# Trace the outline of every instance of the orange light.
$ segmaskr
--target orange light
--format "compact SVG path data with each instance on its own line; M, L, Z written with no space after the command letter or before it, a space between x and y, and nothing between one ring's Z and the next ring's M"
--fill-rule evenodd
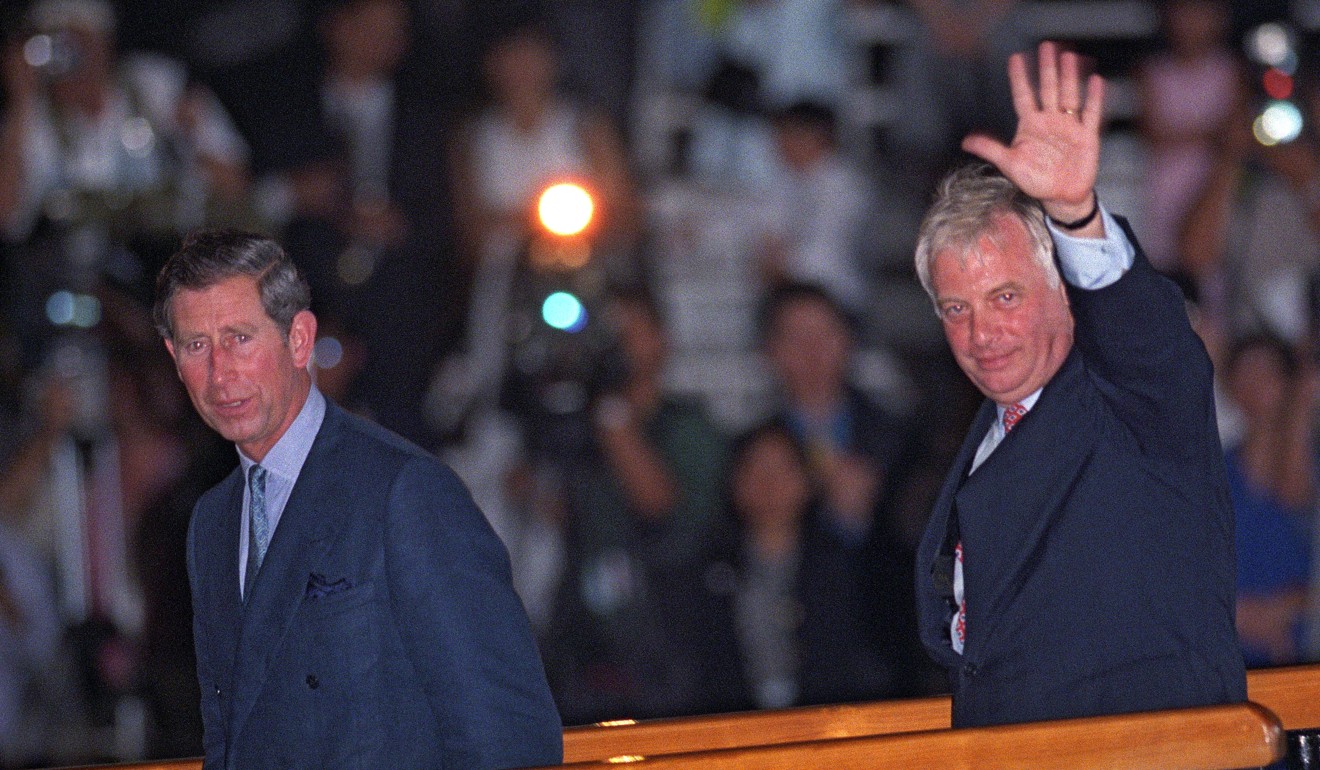
M540 221L547 230L556 235L563 236L572 236L581 233L591 222L594 212L594 202L590 194L580 185L566 182L552 185L543 192L538 201L537 210Z

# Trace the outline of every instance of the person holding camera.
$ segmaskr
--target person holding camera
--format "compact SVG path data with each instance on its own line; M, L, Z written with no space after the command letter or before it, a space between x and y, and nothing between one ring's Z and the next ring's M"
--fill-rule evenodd
M75 224L91 221L125 240L149 231L176 232L201 225L211 204L238 208L247 192L247 148L216 98L191 81L181 64L157 55L137 54L121 57L115 49L115 16L112 6L103 0L40 0L27 16L34 35L9 43L4 51L3 72L8 105L0 125L0 230L7 241L22 242L33 236L44 220Z
M566 722L572 724L624 715L669 716L692 712L699 689L691 651L678 642L672 623L675 606L688 598L676 589L677 579L703 556L721 511L726 445L700 403L667 393L662 382L668 355L668 335L655 302L642 291L614 291L605 302L606 316L623 364L621 383L608 383L590 411L592 438L585 456L569 462L566 473L567 520L565 524L566 560L563 578L543 647L549 675Z

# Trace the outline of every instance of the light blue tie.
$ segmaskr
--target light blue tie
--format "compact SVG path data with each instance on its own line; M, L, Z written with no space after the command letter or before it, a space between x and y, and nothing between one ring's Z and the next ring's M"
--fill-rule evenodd
M249 498L249 544L244 585L244 601L249 596L270 542L270 528L266 512L265 501L267 470L257 463L249 468L248 476Z

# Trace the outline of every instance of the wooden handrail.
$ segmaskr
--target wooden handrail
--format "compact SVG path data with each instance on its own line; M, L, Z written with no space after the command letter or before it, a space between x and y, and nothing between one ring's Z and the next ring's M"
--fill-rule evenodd
M565 762L577 762L624 754L678 753L836 738L859 737L950 728L951 701L948 696L926 698L656 720L636 722L626 720L564 730ZM1320 728L1320 664L1248 671L1248 698L1277 714L1285 730Z
M1011 767L1021 770L1124 768L1128 770L1221 770L1260 767L1282 758L1286 749L1284 733L1276 716L1254 703L967 729L953 729L653 756L629 755L581 763L573 767L598 767L626 763L656 770L772 770L892 770L915 767L980 768Z
M578 762L622 754L643 754L674 753L898 733L946 728L950 727L950 700L948 696L916 699L809 707L640 721L623 720L582 727L567 728L564 732L564 762Z
M947 696L926 698L640 721L623 720L599 725L567 728L564 732L565 763L596 760L611 756L680 753L925 731L949 728L950 700ZM1248 671L1248 697L1276 714L1285 730L1320 728L1320 664ZM201 770L200 759L118 765L117 770Z
M1248 699L1267 708L1278 716L1285 730L1320 729L1320 664L1305 665L1254 670L1247 672Z

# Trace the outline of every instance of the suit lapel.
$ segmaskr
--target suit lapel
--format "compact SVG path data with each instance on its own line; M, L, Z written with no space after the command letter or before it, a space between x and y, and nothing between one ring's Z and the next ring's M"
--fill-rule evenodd
M1075 349L1027 416L953 495L953 505L959 513L960 532L966 555L964 569L968 615L968 645L969 655L993 633L994 624L1004 613L1002 603L1014 597L1029 573L1055 519L1053 513L1063 509L1079 465L1084 463L1091 447L1084 382L1084 368Z
M954 513L955 496L967 477L967 472L977 449L996 414L994 403L987 399L982 404L946 477L935 504L921 544L918 578L934 588L919 593L923 600L921 610L923 614L922 630L927 636L926 644L930 649L947 653L948 659L940 662L951 666L958 657L949 646L946 618L948 614L947 599L937 586L932 572L946 540Z
M197 569L205 571L198 583L206 594L200 598L198 610L214 621L207 624L210 654L216 657L211 663L221 668L216 673L221 682L230 682L242 613L238 571L240 530L243 493L242 470L237 468L220 486L216 505L198 516L195 540L197 552L208 555L197 559Z
M309 575L318 565L350 515L349 507L337 503L336 485L341 481L336 460L343 417L328 401L325 418L291 493L244 611L238 642L234 691L233 735L239 734L264 684L268 669L304 597Z

